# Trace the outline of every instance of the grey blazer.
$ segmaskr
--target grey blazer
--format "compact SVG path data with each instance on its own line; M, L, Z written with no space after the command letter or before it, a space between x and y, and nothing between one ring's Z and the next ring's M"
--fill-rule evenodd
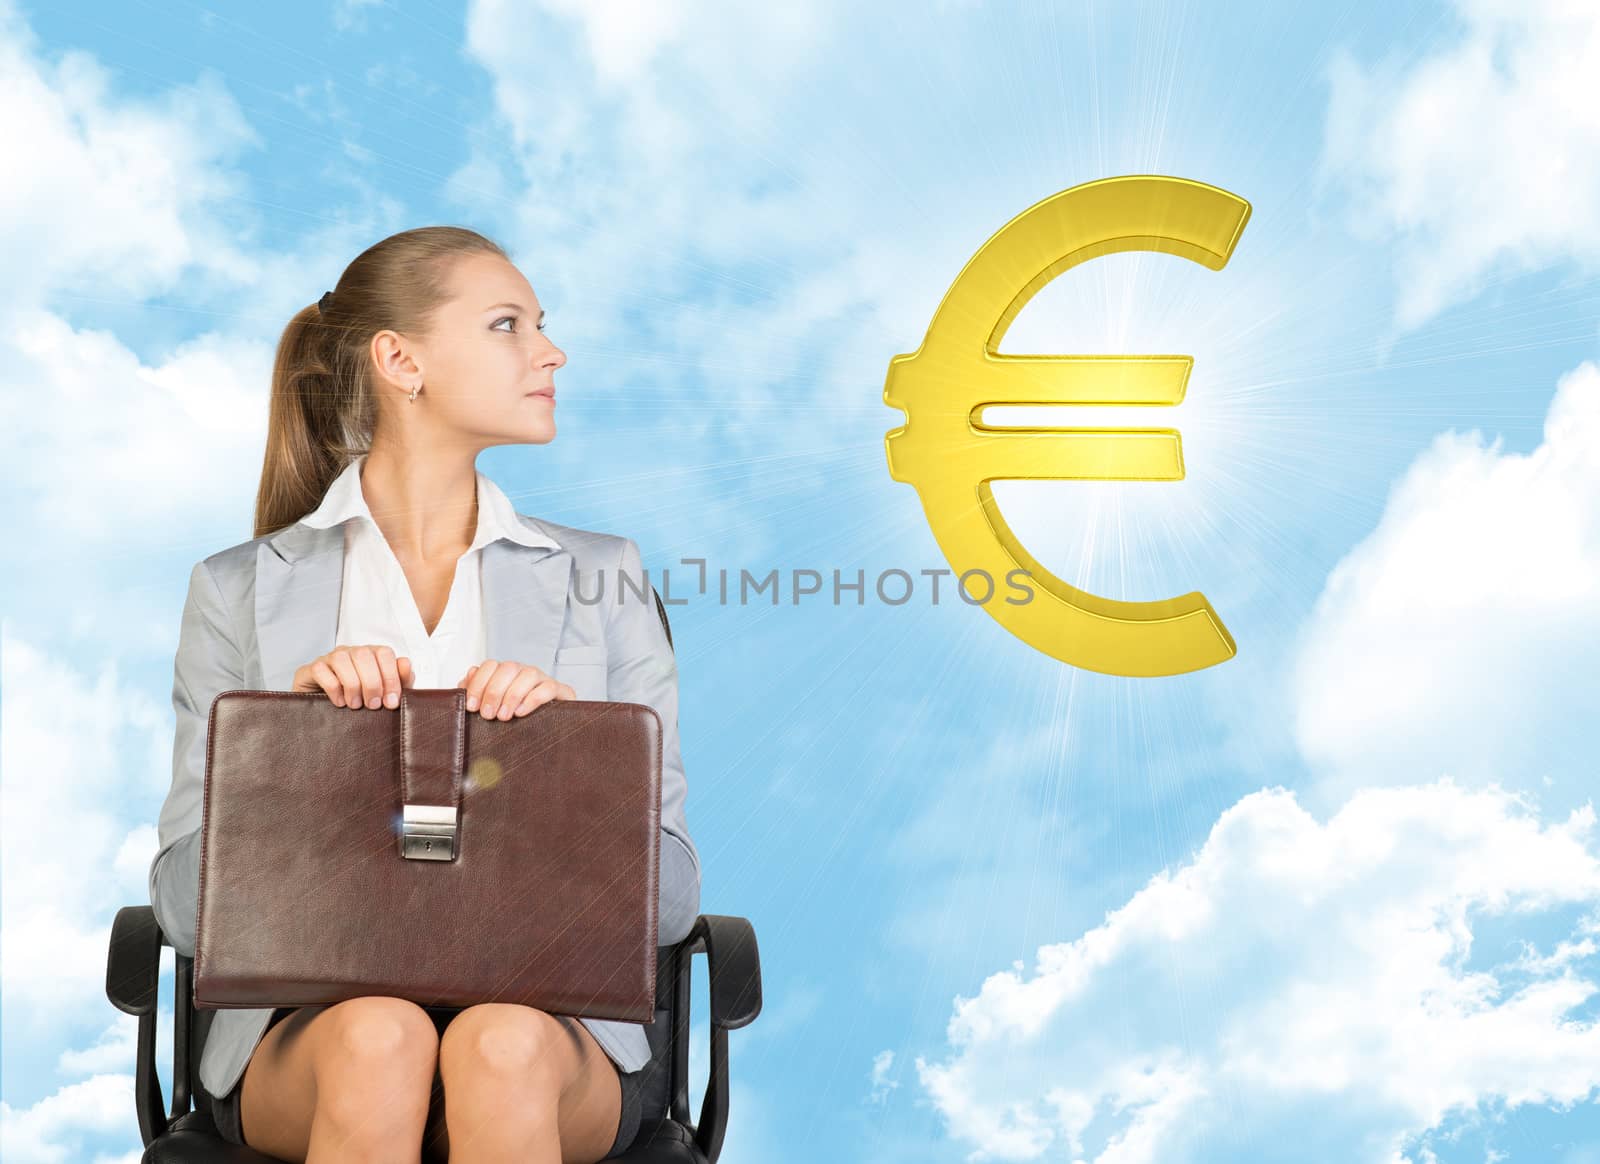
M480 549L488 657L534 665L573 687L577 698L643 702L659 712L663 730L658 942L670 946L686 936L699 912L700 864L685 818L686 785L679 749L677 675L674 656L655 608L636 542L624 537L572 528L517 514L522 522L558 542L561 548L529 547L501 538ZM207 727L211 704L218 693L227 689L290 690L295 669L334 648L345 552L343 524L320 529L297 522L277 532L232 546L198 562L191 571L174 668L173 700L176 718L172 784L159 815L158 850L149 870L150 900L157 921L176 952L194 956ZM216 1010L199 1065L199 1079L210 1094L222 1097L239 1081L273 1011L269 1008ZM586 1018L581 1020L622 1071L638 1070L650 1059L648 1042L641 1024ZM603 600L592 601L603 582Z

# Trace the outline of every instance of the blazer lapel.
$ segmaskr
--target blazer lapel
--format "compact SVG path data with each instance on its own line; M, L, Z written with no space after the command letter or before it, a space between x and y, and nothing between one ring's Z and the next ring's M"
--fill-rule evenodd
M344 530L342 525L320 528L295 522L258 545L255 608L257 642L262 671L262 690L291 690L295 670L335 647L344 555Z
M342 524L322 529L296 522L258 545L255 599L255 620L263 690L291 690L296 669L335 648L345 548ZM565 620L573 556L562 547L528 546L502 537L482 547L481 574L488 658L528 663L551 675ZM517 517L532 528L539 528L523 515Z
M565 623L573 556L563 548L529 546L501 538L482 547L482 586L488 656L498 661L512 661L530 665L553 675L555 655Z

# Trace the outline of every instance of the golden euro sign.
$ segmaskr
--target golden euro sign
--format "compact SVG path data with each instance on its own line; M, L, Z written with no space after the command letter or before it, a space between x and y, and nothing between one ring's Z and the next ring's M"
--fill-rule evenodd
M1005 405L1174 405L1182 402L1193 361L1189 355L1002 355L996 351L1012 321L1036 292L1063 271L1100 255L1128 251L1156 251L1182 256L1217 271L1226 265L1250 216L1250 203L1220 188L1169 176L1135 175L1093 181L1061 191L1020 213L991 237L963 268L941 302L917 351L890 359L884 402L906 413L906 423L886 434L890 476L916 487L934 535L958 578L980 569L996 584L1016 568L1028 571L1036 593L1024 603L990 599L982 605L1005 629L1039 650L1080 668L1126 676L1166 675L1199 670L1234 656L1236 643L1206 598L1197 591L1164 600L1137 602L1100 597L1065 583L1032 557L1004 520L988 483L995 479L1180 480L1184 477L1180 434L1173 428L993 428L979 419L983 407Z

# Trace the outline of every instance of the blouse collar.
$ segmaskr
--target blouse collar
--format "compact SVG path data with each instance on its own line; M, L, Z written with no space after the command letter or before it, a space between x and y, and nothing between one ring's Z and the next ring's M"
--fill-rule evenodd
M481 471L475 470L479 522L468 553L503 537L526 546L560 548L559 544L549 535L529 527L517 515L509 499L499 487ZM299 521L303 524L319 528L326 528L360 516L378 529L360 486L360 474L368 454L361 454L349 463L330 485L318 507Z

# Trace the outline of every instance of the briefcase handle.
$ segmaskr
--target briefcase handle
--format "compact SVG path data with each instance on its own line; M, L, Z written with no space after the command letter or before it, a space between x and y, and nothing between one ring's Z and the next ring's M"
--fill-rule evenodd
M458 850L458 812L461 798L466 736L465 688L402 688L399 708L401 741L401 770L403 811L399 847L402 858L422 860L454 860Z

